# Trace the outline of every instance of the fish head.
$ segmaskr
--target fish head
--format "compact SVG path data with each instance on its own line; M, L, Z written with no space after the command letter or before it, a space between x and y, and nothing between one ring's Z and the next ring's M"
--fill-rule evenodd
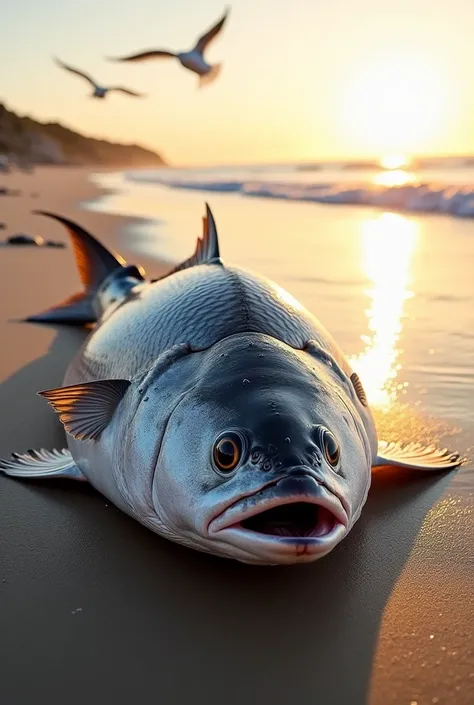
M265 564L287 564L312 561L328 553L346 536L365 502L370 482L370 445L361 420L347 393L325 361L319 360L304 350L296 350L270 337L258 334L247 334L228 337L201 354L193 383L169 416L162 439L153 478L152 504L167 537L196 549L250 563Z

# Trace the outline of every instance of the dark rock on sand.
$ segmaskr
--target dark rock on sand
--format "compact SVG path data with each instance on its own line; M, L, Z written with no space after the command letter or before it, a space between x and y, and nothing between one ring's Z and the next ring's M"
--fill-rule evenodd
M16 246L35 246L40 247L63 248L67 247L65 242L50 240L45 241L41 236L32 236L21 233L8 237L2 244L7 246L11 245ZM5 224L0 224L0 227L6 227Z
M34 246L44 246L46 241L40 236L32 236L24 234L17 234L7 238L5 244L9 245Z
M60 248L64 248L66 247L66 243L59 241L46 240L45 246L50 247Z
M0 195L15 196L21 196L21 191L18 189L13 190L6 187L1 187L0 190Z

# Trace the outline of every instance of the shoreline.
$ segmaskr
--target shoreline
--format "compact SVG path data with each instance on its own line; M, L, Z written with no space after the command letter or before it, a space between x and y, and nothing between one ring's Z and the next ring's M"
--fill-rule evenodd
M68 167L61 168L56 165L37 167L33 173L14 172L0 177L0 183L14 190L20 189L21 196L0 196L0 221L5 222L7 226L1 233L2 240L13 234L22 233L42 236L46 239L60 240L67 244L66 251L72 253L68 236L63 226L49 219L33 214L32 210L45 210L62 215L75 221L99 239L106 246L121 254L128 262L133 263L137 256L127 245L127 240L124 236L127 227L144 219L129 216L112 214L81 207L83 203L108 195L106 190L91 181L89 177L95 173L115 173L110 168ZM140 256L142 266L154 277L163 273L169 265L157 258ZM7 250L26 253L25 248L12 248ZM24 209L18 207L21 202L27 202ZM37 193L38 197L32 197L31 193Z
M474 166L444 170L395 170L375 169L364 172L355 169L344 171L306 170L306 175L294 165L286 171L271 167L267 172L249 167L230 169L226 167L219 169L194 168L186 169L175 167L165 169L161 175L151 173L146 178L136 178L137 183L163 185L182 191L218 194L233 194L241 197L329 206L369 207L380 211L386 210L408 216L433 215L469 220L474 217Z

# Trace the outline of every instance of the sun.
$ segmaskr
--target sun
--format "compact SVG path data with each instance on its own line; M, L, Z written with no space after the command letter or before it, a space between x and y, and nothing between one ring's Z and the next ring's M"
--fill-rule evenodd
M390 170L398 169L407 167L409 164L409 160L407 156L400 154L389 154L382 157L379 162L381 167L385 169Z
M432 146L434 141L442 135L444 119L445 88L437 67L422 57L407 54L390 56L385 58L375 57L365 66L360 66L348 79L341 105L342 126L359 152L391 155L392 159L387 162L386 168L400 168L401 164L394 161L393 156L416 153Z
M373 180L375 184L388 187L401 186L411 183L415 181L415 174L411 172L410 167L411 161L406 155L400 154L388 154L379 159L379 164L382 170L374 175Z

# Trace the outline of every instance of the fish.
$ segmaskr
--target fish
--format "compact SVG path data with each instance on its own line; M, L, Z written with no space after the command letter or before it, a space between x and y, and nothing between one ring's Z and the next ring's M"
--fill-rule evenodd
M62 387L38 392L57 414L66 432L67 448L22 451L0 461L0 471L13 478L66 478L89 483L114 505L160 536L198 551L251 564L270 565L308 563L327 555L347 536L360 515L369 493L372 467L390 465L404 470L450 471L462 463L459 453L421 444L379 440L363 384L330 333L302 304L276 283L221 259L215 219L207 203L202 230L193 255L158 279L149 279L141 266L129 264L74 221L48 211L35 212L60 222L69 233L84 289L54 307L25 319L32 322L88 326L92 329L66 371Z
M138 62L147 61L151 59L176 58L181 64L185 68L197 74L199 78L199 88L209 84L217 78L221 71L222 63L210 64L205 60L204 54L209 44L221 33L231 8L227 7L223 15L219 21L202 35L191 50L177 53L166 50L147 50L127 56L121 57L107 57L109 61L124 62Z
M57 65L67 71L84 79L92 86L93 90L91 97L95 98L104 99L111 91L120 92L133 97L145 97L145 94L139 93L122 86L113 86L107 87L101 86L89 75L65 63L56 57L54 57L54 60Z

